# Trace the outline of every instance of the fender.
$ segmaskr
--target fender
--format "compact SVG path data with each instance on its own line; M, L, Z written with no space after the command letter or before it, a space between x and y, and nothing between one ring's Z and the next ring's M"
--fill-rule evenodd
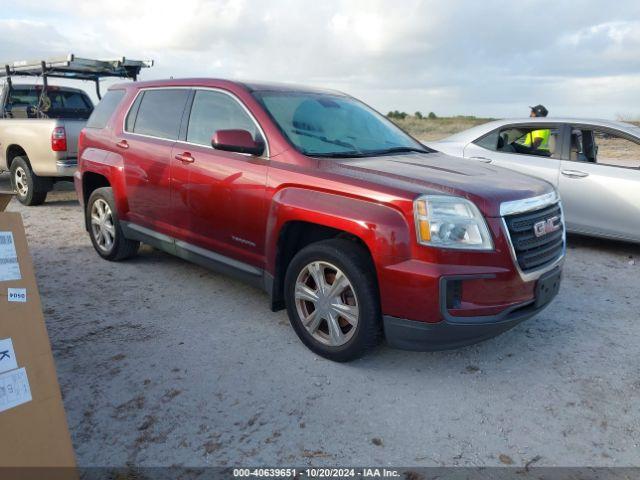
M16 143L12 143L5 148L0 152L2 156L0 159L0 171L9 171L9 151L13 148L18 148L25 152L25 156L26 156L29 163L31 162L29 152L26 148L21 145ZM0 139L0 145L4 144L3 143L1 137Z
M109 182L113 191L117 210L122 219L127 219L129 208L126 193L126 186L124 178L124 158L119 154L100 149L92 148L86 148L82 153L80 160L81 170L83 178L86 173L93 173L104 176Z
M344 195L296 187L287 187L278 191L272 198L267 225L266 252L266 270L273 274L276 270L276 256L278 239L283 227L289 222L298 221L316 224L344 231L361 239L369 249L376 264L394 259L404 259L410 256L410 241L411 229L404 215L398 210L390 206Z

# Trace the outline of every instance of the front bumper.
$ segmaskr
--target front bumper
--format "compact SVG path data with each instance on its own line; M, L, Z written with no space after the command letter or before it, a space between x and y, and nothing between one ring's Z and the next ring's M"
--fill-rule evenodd
M519 270L506 228L500 218L488 218L487 221L493 233L496 248L491 252L449 252L433 249L418 250L413 258L401 262L382 265L378 267L385 335L390 346L398 348L423 351L448 349L470 344L498 335L542 311L557 294L565 251L550 265L525 275Z
M394 268L393 281L385 283L382 289L387 290L392 286L399 292L403 290L405 302L390 308L383 308L383 319L385 336L388 344L396 348L423 351L450 349L478 342L495 336L542 311L558 295L563 258L559 258L554 269L540 275L534 280L524 282L514 270L508 271L498 269L471 274L452 271L452 267L444 268L447 272L438 276L431 271L432 265L412 261L401 269Z
M514 327L520 323L534 316L546 308L549 302L537 308L532 300L519 306L513 307L496 316L460 318L455 320L451 317L438 323L430 323L403 319L385 315L383 319L385 337L388 345L394 348L418 351L435 351L456 348L479 342L496 336Z

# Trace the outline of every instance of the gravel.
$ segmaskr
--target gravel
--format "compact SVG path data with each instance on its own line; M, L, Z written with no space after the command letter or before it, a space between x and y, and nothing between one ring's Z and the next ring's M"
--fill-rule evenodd
M82 213L72 191L65 187L52 193L44 206L25 208L13 200L8 210L23 213L75 449L80 466L167 465L205 466L324 465L454 466L523 465L534 460L537 466L632 466L640 459L640 349L639 246L570 236L561 294L546 311L497 338L467 348L437 353L404 352L381 346L370 356L349 364L335 364L313 355L297 340L284 312L271 313L264 292L144 246L137 258L120 264L103 261L95 254L82 225ZM0 191L7 183L7 176L0 176Z

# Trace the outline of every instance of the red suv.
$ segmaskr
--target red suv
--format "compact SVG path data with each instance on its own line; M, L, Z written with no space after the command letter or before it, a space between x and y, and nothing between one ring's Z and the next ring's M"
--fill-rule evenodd
M558 292L565 242L562 210L556 190L546 182L497 167L449 157L428 149L371 108L344 93L280 85L254 84L208 79L187 79L136 83L112 87L97 107L80 137L76 188L86 210L86 226L97 253L106 260L123 260L136 254L141 241L188 260L242 278L266 290L274 310L286 308L294 331L311 350L332 360L345 361L361 356L384 336L391 346L419 350L451 348L484 339L506 330L543 309Z

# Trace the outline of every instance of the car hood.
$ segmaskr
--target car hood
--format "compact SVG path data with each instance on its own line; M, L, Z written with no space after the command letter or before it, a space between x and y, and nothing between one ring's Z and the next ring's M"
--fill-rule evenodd
M332 169L337 169L339 174L417 194L441 194L464 197L474 202L486 217L500 217L500 204L507 201L518 200L542 195L554 191L553 186L545 181L506 169L470 160L460 159L437 152L433 153L418 153L347 159L331 159Z

